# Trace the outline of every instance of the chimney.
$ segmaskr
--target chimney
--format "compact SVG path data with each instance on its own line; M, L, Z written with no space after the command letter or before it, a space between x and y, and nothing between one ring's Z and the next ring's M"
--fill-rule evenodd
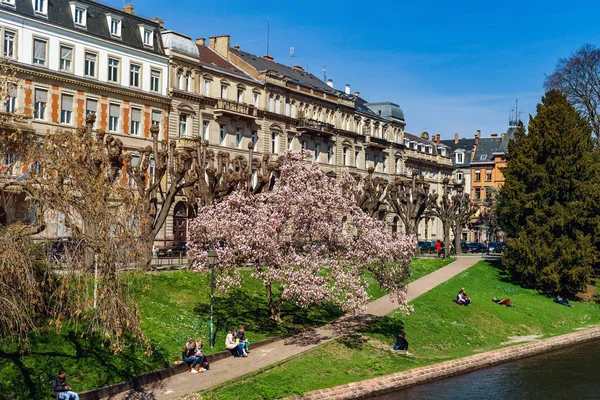
M209 47L226 59L229 59L228 54L229 56L230 44L230 35L220 35L222 36L209 37Z
M476 138L480 138L481 134L481 130L477 130L475 136Z
M155 17L151 19L153 20L152 21L156 22L158 23L160 28L164 28L164 20L161 18Z
M501 136L501 141L503 142L505 138L505 133L502 133Z
M134 13L134 6L131 4L127 4L123 7L123 11L126 13L133 15Z
M273 61L274 59L271 55L267 54L266 54L262 57L265 59L269 61Z
M460 134L456 133L454 135L454 141L456 145L459 141L459 135Z
M496 133L489 135L493 138L497 138L498 136L498 134L494 134Z
M235 50L240 50L240 47L237 43L234 47Z
M299 71L303 71L303 68L299 65L295 65L294 64L293 69ZM327 84L329 85L329 80ZM333 86L333 81L332 84L331 86Z
M355 93L354 91L354 96L356 97L360 97L360 92L356 91Z
M327 85L332 88L334 87L334 83L333 83L332 79L328 79L327 81Z
M346 84L345 87L345 93L348 95L352 94L351 93L351 88L350 84Z
M205 46L206 44L206 39L204 38L197 38L196 40L196 44L198 45Z
M435 140L436 143L439 144L440 144L441 140L440 134L437 134Z

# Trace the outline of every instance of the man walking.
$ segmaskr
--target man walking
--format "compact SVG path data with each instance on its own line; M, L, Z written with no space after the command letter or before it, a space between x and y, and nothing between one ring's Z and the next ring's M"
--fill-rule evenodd
M440 240L437 240L435 246L437 253L438 258L441 258L442 254L442 244Z
M66 384L66 373L62 368L52 382L51 389L53 398L61 400L79 400L78 394L72 391L71 387Z

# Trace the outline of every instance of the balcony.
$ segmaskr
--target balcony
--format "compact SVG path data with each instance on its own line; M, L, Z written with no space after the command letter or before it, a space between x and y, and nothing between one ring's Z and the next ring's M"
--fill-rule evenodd
M321 136L331 136L335 133L336 129L335 129L334 125L312 119L304 118L299 119L298 130L309 131L315 133Z
M243 117L253 119L258 117L258 113L257 108L252 105L237 102L224 99L217 99L216 110L221 112L221 115L225 116L225 115L238 118Z

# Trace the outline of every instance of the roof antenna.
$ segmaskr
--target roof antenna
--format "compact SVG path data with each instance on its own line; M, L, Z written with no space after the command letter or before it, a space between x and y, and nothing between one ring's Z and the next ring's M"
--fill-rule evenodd
M293 62L295 55L295 49L294 47L290 47L289 49L290 59L290 66L292 66L293 68L294 62Z
M327 81L326 70L326 65L323 65L322 67L323 77L324 75L324 79L325 83Z

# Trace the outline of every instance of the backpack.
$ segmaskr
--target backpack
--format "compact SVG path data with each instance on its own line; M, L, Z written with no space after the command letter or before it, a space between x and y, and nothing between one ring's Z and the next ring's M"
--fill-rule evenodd
M202 368L203 368L207 370L209 370L209 363L210 362L206 361L202 364Z

